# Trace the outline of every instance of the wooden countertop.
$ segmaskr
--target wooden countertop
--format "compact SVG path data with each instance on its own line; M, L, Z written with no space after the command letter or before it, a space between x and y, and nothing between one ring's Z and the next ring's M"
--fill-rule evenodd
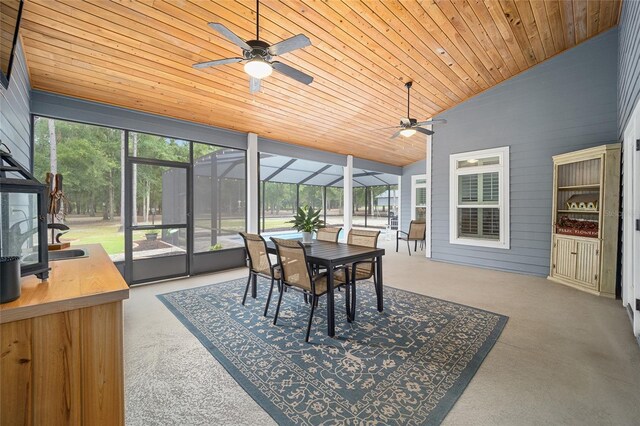
M0 305L0 323L4 323L112 302L129 298L129 288L119 272L101 245L97 244L79 246L72 246L71 249L84 249L88 251L88 257L55 261L49 261L50 271L48 281L42 281L33 275L21 278L21 297L14 301Z

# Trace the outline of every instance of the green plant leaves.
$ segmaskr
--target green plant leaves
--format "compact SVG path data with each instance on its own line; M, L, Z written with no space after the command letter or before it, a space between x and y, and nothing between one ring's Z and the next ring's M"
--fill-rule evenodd
M292 228L293 228L300 232L313 232L325 226L324 221L320 217L321 211L320 209L316 210L309 206L305 206L303 207L299 207L293 220L286 222L292 224Z

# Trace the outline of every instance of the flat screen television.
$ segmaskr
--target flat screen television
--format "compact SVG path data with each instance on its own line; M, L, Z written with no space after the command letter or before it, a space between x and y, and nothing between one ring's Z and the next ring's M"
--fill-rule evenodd
M20 21L23 5L23 0L0 0L0 83L7 90L13 63L15 49L17 42Z

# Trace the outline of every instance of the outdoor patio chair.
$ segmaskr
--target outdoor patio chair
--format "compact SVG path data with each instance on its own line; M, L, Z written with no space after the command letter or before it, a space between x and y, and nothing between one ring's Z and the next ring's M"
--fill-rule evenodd
M271 237L276 247L278 262L281 267L282 275L281 281L283 286L292 289L303 292L306 296L310 298L310 305L311 309L306 332L305 342L309 341L310 331L314 312L319 298L327 293L327 273L312 274L307 258L305 247L301 242L294 240L288 240ZM334 281L336 288L343 285L347 285L346 298L346 303L347 317L350 318L350 300L349 283L346 281L342 282ZM281 291L279 297L273 324L276 325L283 295L285 292ZM345 270L346 277L349 275L348 268L342 267L336 270Z
M350 297L350 301L351 305L349 309L351 315L349 319L351 321L355 320L356 294L356 288L355 283L358 281L367 280L373 278L376 294L378 294L377 278L375 273L376 267L375 258L369 260L356 262L351 265L351 276L346 276L344 271L336 271L335 276L337 281L342 282L351 280L352 284L352 289ZM381 231L360 230L358 229L351 229L348 235L347 243L360 246L373 248L377 247L377 242Z
M334 227L332 228L327 227L321 228L316 232L316 240L321 241L333 242L337 242L340 233L342 229L341 227ZM323 268L320 268L315 265L311 268L313 272L316 273L320 272ZM307 302L307 298L305 296L305 302Z
M414 251L417 251L417 245L419 241L422 249L423 248L426 236L426 225L425 221L411 220L408 233L400 230L397 231L396 244L396 252L398 252L398 246L400 240L406 240L409 254L411 257L410 245L410 241L414 241Z
M245 303L249 287L253 278L260 276L271 280L271 283L263 316L267 316L268 310L273 289L274 282L277 281L279 290L282 291L280 282L281 278L281 271L279 265L273 265L267 251L266 242L263 237L257 234L248 233L244 232L240 232L245 244L249 263L249 275L243 297L242 302L243 306Z
M316 232L316 240L322 241L333 242L337 242L340 233L342 229L341 227L334 227L332 228L327 227L321 228Z

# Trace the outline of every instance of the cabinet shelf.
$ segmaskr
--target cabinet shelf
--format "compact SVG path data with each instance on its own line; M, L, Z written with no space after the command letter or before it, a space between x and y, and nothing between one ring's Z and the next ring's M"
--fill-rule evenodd
M595 211L579 210L557 210L558 213L577 214L599 214L599 211Z
M582 185L564 186L560 186L559 185L558 190L563 191L571 191L592 190L599 190L600 188L600 184L590 184L588 185Z
M615 297L617 252L618 216L604 213L619 210L620 144L610 144L553 156L554 165L552 211L552 215L556 222L552 228L551 265L549 279L596 294L611 297Z

